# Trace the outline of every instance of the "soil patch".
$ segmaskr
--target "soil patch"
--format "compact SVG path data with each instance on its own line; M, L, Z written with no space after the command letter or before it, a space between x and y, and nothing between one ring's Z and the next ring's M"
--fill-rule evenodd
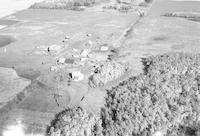
M40 72L32 69L16 69L16 71L18 75L18 76L28 79L33 80L40 76Z

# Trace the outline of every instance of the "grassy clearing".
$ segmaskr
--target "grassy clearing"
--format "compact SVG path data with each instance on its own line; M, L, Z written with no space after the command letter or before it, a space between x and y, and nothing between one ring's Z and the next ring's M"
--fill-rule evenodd
M166 54L148 58L143 60L145 67L144 69L145 73L140 75L137 77L133 77L128 80L123 82L116 87L110 90L107 90L107 94L105 108L102 109L102 118L103 134L107 136L147 136L151 135L157 131L160 131L167 136L193 136L198 136L200 131L200 90L200 54L190 54L177 53L173 54Z
M37 9L60 9L77 10L83 10L82 6L83 7L88 7L101 3L109 1L110 0L44 0L44 1L37 3L33 4L30 8Z

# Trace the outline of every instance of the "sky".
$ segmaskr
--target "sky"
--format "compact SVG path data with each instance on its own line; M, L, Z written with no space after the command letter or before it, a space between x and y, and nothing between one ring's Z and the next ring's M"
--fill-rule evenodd
M32 4L36 2L43 1L41 0L0 0L0 17L6 16L20 10L26 9L27 8Z

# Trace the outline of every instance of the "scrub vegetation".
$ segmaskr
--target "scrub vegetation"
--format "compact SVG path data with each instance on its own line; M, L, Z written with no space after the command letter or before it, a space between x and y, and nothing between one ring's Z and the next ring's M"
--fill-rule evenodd
M108 0L44 0L44 1L37 3L33 4L30 8L37 9L60 9L77 10L82 10L84 9L80 7L90 7L96 4L100 4L99 3L110 1Z

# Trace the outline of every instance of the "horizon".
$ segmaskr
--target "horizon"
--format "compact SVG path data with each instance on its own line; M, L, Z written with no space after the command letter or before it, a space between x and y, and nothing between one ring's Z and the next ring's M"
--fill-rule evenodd
M22 10L29 8L29 6L35 3L35 2L39 2L43 0L1 0L0 3L0 18L7 16L16 12Z

